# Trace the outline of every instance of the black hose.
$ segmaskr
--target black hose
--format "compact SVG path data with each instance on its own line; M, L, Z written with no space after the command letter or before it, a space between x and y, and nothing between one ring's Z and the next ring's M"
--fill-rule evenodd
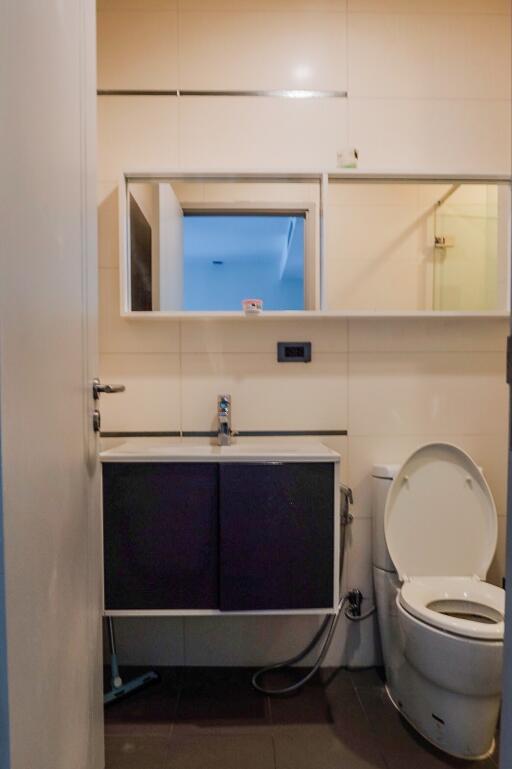
M301 688L314 676L320 667L326 655L332 641L333 636L347 598L344 596L341 600L334 615L328 615L323 621L318 631L308 645L297 655L287 660L262 668L255 673L252 678L252 684L255 689L264 694L274 696L290 694L295 691ZM300 679L291 685L283 688L275 689L268 689L258 683L259 678L267 672L274 670L287 668L299 662L306 657L319 642L327 628L327 632L321 650L314 665L308 673Z

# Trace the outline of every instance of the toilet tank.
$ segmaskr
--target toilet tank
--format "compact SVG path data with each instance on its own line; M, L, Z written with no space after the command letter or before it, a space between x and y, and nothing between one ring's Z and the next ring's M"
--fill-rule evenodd
M372 558L373 566L377 568L392 572L396 571L395 567L390 557L385 539L384 526L384 515L387 497L393 480L400 469L400 465L384 465L382 464L373 466L372 473Z

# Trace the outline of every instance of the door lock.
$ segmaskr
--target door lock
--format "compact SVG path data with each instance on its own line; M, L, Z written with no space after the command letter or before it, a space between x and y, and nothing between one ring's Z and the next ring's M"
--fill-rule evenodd
M92 416L93 428L94 432L99 433L101 428L101 415L98 409L94 409Z

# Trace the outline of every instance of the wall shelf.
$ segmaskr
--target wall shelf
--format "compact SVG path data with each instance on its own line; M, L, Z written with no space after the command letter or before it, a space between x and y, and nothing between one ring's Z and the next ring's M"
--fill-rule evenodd
M318 310L314 311L273 311L263 312L259 315L245 315L242 311L224 312L191 312L187 311L165 312L136 312L122 313L123 318L130 321L147 320L156 322L182 320L237 320L256 323L268 320L297 320L340 319L391 319L395 318L408 319L441 318L472 319L477 320L504 319L512 317L509 312L500 310L494 311L471 312L451 311L371 311L363 310L331 311Z

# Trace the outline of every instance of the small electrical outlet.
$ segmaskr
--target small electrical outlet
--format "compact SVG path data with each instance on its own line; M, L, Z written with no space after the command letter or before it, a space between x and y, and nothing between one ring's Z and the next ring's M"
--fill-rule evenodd
M311 342L277 342L277 362L301 362L306 363L311 361L312 357L312 347Z

